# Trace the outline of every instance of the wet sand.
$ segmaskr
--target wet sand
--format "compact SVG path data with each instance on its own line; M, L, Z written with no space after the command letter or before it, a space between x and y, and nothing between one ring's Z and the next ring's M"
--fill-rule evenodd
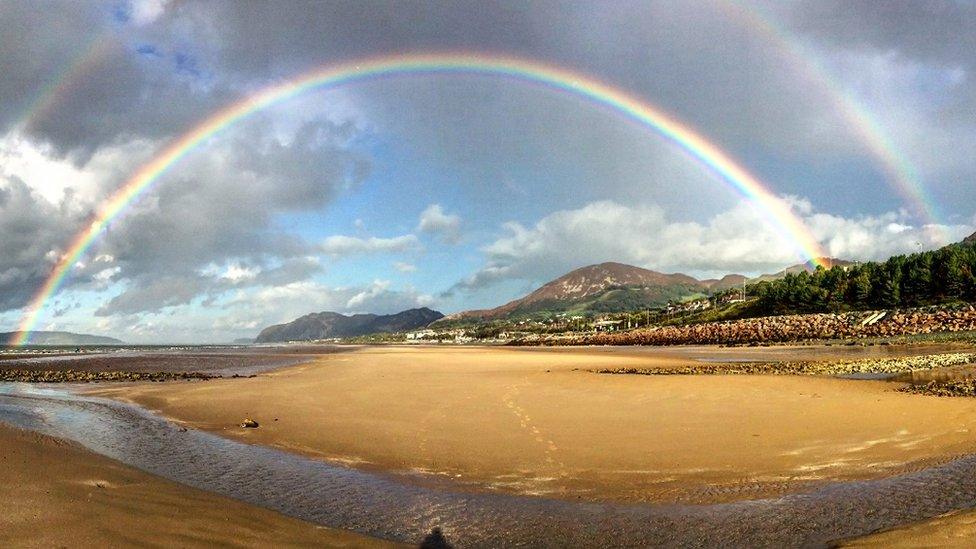
M976 512L970 511L944 515L924 522L890 530L841 544L842 547L887 549L885 548L912 548L916 549L931 548L952 548L967 549L976 546Z
M593 368L673 366L694 363L695 354L688 351L640 352L521 350L503 348L415 347L376 347L318 357L315 362L271 372L251 379L221 379L204 383L100 387L97 393L133 402L196 427L230 437L371 470L393 471L417 483L578 500L638 502L710 502L757 498L811 489L829 481L878 478L921 468L976 451L976 400L935 398L894 392L897 384L824 378L752 376L690 376L684 377L605 376L584 371ZM237 426L245 416L259 420L261 428L244 430Z
M333 346L295 346L244 348L216 348L194 347L183 349L167 349L109 350L87 353L76 353L25 355L10 355L0 361L0 372L13 370L37 372L71 372L99 373L122 372L181 374L196 372L214 376L248 375L303 362L322 354L341 352L350 349Z
M312 546L343 547L386 546L380 542L351 533L324 528L256 507L187 487L143 473L60 440L0 425L0 500L5 503L0 519L0 544L4 547L57 547L146 545L192 547L234 546L241 547L303 547Z

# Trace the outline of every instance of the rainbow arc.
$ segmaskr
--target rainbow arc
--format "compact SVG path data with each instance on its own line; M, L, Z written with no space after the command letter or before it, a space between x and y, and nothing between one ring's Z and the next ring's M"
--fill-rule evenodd
M531 83L586 99L594 104L617 113L647 128L676 146L715 175L716 179L747 199L763 214L763 218L789 243L803 260L821 266L826 256L819 243L788 203L776 196L758 179L720 148L687 125L648 102L582 74L520 58L466 53L417 53L373 58L317 69L260 90L220 110L171 142L136 172L103 204L87 228L74 237L46 280L30 302L11 344L22 345L27 343L50 299L62 285L76 263L80 260L110 222L122 214L184 157L224 130L252 114L311 90L354 84L374 79L410 75L446 75L463 74L496 77Z

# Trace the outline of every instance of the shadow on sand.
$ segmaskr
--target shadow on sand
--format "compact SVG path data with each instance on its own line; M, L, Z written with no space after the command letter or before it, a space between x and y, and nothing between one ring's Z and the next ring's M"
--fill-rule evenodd
M419 549L453 549L453 547L447 540L440 528L436 527L420 542Z

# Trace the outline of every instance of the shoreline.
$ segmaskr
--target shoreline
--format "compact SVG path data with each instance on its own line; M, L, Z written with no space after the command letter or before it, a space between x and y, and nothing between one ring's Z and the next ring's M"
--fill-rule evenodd
M741 376L741 381L667 380L656 388L666 392L663 426L647 427L648 408L640 404L647 383L591 379L640 376L597 376L578 367L594 363L691 362L689 358L633 356L628 354L527 352L493 348L397 348L384 346L277 370L250 380L216 380L213 385L99 387L85 392L139 405L174 421L245 442L266 445L363 470L390 473L421 485L591 501L716 503L802 492L833 481L869 480L922 469L976 451L976 444L948 428L915 433L912 424L935 420L926 397L900 394L883 382L821 378L798 380L787 377ZM424 392L425 375L398 375L396 369L423 369L423 361L454 360L456 369L476 368L478 372L462 372L460 379L438 366L430 374L441 379L431 397L456 385L451 381L490 383L492 394L473 391L419 414L408 409L425 406L424 399L404 394L404 386ZM692 390L710 402L701 413L720 423L743 393L775 399L771 405L750 405L721 428L709 428L680 418L685 405L681 394ZM568 396L592 400L595 389L597 397L630 401L627 405L590 407L567 420L546 410L566 404ZM865 421L849 429L817 427L846 421L849 400L868 417L891 405L901 419ZM333 400L344 397L324 386L338 382L346 393L388 377L375 397L399 411L393 413L364 394L345 406ZM726 461L701 459L706 447L681 439L696 430L703 441L717 437L736 450L720 452ZM490 440L516 448L511 453L492 449L492 443L460 453L454 447L468 443L466 435L485 429ZM809 434L792 441L789 421L774 422L777 428L763 427L760 418L770 414L787 416L806 430L822 433L822 441ZM642 456L642 448L662 445L660 451L688 457L688 464ZM976 429L976 402L943 403L935 408L973 410L974 424L958 427ZM736 423L757 433L733 438L720 432ZM253 417L262 423L260 429L241 429L237 425L243 417ZM812 396L815 420L795 409ZM599 443L616 458L599 457L585 447ZM451 421L447 409L483 416ZM347 363L373 369L367 376L350 373ZM603 433L599 423L613 419L621 426ZM416 442L389 443L398 436L410 437L415 430ZM321 376L333 366L343 371L337 377ZM467 355L492 364L480 370ZM513 361L534 366L504 371ZM300 395L321 391L321 402ZM544 392L541 396L524 393L531 388ZM293 399L286 405L268 404L280 400ZM390 370L391 361L406 364ZM937 448L927 452L918 451L923 446ZM917 422L908 418L923 411ZM826 396L830 404L817 403Z
M818 498L835 489L856 491L860 481L887 483L903 476L925 478L929 471L952 469L976 457L976 446L949 425L938 426L943 420L969 432L969 417L976 418L976 401L909 395L894 390L899 383L805 376L599 376L580 365L653 365L657 368L704 366L733 355L747 362L796 354L811 365L844 359L891 360L891 356L911 357L947 348L940 345L856 349L821 346L733 349L712 346L669 348L586 347L564 348L404 346L361 347L266 371L253 378L222 378L202 383L127 383L71 386L82 395L97 395L132 404L182 425L252 445L263 446L390 478L392 482L478 498L498 494L565 503L666 506L744 502L805 494ZM734 471L684 464L676 468L607 468L613 463L581 459L576 444L614 455L621 453L618 429L635 438L635 445L694 461L698 452L732 452ZM944 518L919 516L903 523L888 523L878 535L838 538L837 543L889 545L900 538L941 540L938 526L952 520L958 535L976 539L964 509ZM520 467L513 467L510 455L496 454L476 464L481 472L465 470L467 456L445 452L445 445L466 449L468 454L484 453L484 448L462 435L475 433L494 445L514 432L528 435L514 445L516 453L536 454ZM416 419L415 409L425 410L430 436L424 442L430 466L409 461L421 445L397 448L396 436L412 437L410 431L377 424ZM359 420L347 431L384 456L335 452L314 434L349 442L332 430L336 423ZM652 420L671 426L645 436L640 422L626 424L641 408L626 403L641 394L656 406ZM849 422L854 429L821 430L819 448L794 446L809 434L804 420L816 425ZM729 438L729 424L706 426L730 416L747 428L773 422L767 431ZM236 398L261 422L259 429L240 429L237 407L224 408ZM457 430L449 410L471 398L474 402L455 411L460 418L471 412L478 427ZM904 420L872 417L871 409L902 415ZM704 442L675 446L675 434ZM565 406L570 402L598 415L591 418ZM507 413L477 417L493 405ZM593 439L593 423L610 425ZM878 430L908 426L885 438ZM681 423L693 408L700 421ZM594 409L586 399L610 398ZM186 412L193 407L204 408L198 418ZM503 393L471 391L483 385ZM308 417L308 423L294 423L300 414ZM570 474L540 473L562 468ZM622 378L618 381L596 381L592 378ZM816 457L841 457L832 463ZM264 409L283 412L266 417ZM580 440L563 439L567 432ZM429 399L414 398L429 391ZM648 377L664 381L647 384Z
M42 415L25 424L78 430L81 442L163 476L304 519L365 532L387 538L416 542L440 525L450 541L463 545L506 545L518 542L531 545L559 543L577 546L603 546L609 538L623 545L744 546L832 546L835 540L847 539L924 520L968 507L976 489L976 455L925 470L872 482L834 484L806 495L712 506L591 504L541 498L450 492L410 487L393 478L350 471L284 452L234 442L199 431L180 432L178 427L158 417L123 404L81 397L77 400L54 397L34 401ZM143 433L134 440L120 440L112 429L99 435L88 428L107 424L121 432ZM54 396L63 392L27 390L27 394ZM55 422L49 426L43 417L49 417Z

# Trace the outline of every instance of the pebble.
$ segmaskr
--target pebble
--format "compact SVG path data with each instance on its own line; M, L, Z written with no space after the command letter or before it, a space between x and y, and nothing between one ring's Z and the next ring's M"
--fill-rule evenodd
M130 381L149 381L156 382L177 380L196 379L206 380L218 377L198 372L139 372L117 371L103 371L99 372L67 370L25 370L13 369L11 370L0 370L0 381L9 382L49 383L62 382L90 382L113 381L119 382Z
M598 369L595 373L614 374L668 375L844 375L874 373L885 374L893 374L934 369L976 363L976 353L947 353L921 356L878 359L867 359L840 361L804 361L704 364L671 368L642 368Z

